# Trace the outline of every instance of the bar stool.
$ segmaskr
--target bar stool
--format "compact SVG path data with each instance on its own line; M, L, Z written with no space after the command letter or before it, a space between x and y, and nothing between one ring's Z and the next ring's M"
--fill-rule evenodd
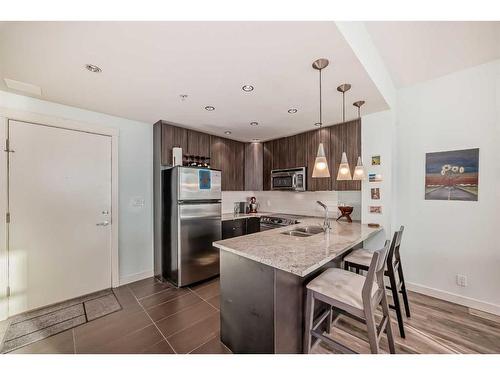
M402 293L406 316L410 318L410 311L407 293L403 273L400 255L400 246L404 229L404 226L401 226L399 231L395 232L393 238L388 254L387 258L385 274L390 279L390 284L387 288L391 290L393 298L394 305L388 305L392 308L395 309L398 321L400 336L405 339L404 324L399 297L399 293ZM358 275L360 270L369 270L370 262L374 252L364 249L357 249L344 257L344 269L347 270L351 267L355 269ZM399 278L399 284L396 279L396 272Z
M379 353L379 342L384 330L387 335L390 353L395 353L395 348L383 275L390 242L386 241L384 248L374 252L371 261L367 277L337 268L329 268L306 285L307 291L304 342L303 349L305 353L310 353L312 337L324 341L340 352L349 353L355 353L352 349L324 335L318 328L326 319L327 325L326 332L330 333L333 311L337 315L343 314L351 317L366 324L371 353ZM317 300L329 305L328 309L316 320L314 318L315 304ZM376 326L374 312L381 303L383 315L380 325Z

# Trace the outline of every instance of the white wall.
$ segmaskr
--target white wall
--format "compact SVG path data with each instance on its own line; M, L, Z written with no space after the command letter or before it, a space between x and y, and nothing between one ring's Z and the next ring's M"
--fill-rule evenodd
M1 91L0 92L0 107L19 110L94 124L102 125L119 129L119 263L119 273L121 281L126 281L152 274L153 263L152 226L152 125L58 104ZM144 199L144 207L136 207L131 204L134 198Z
M362 182L362 223L366 224L371 223L375 223L380 224L385 230L373 238L365 242L364 246L374 250L382 247L386 239L391 239L393 230L393 225L392 216L394 196L393 189L393 145L395 142L394 130L395 126L395 120L394 111L390 110L367 115L362 117L362 156L363 164L365 168L366 180ZM376 173L382 176L382 182L369 182L368 177L368 173ZM371 188L380 188L380 200L371 200ZM381 164L377 166L371 166L371 156L380 155L381 159ZM374 214L369 212L369 206L382 206L382 214Z
M406 278L413 289L500 314L500 247L499 243L500 205L500 60L452 74L398 91L397 184L397 198L396 221L406 226L402 247ZM425 153L430 152L464 149L480 147L479 186L479 198L478 202L454 201L433 201L424 199ZM468 287L456 286L456 274L466 275L468 279Z

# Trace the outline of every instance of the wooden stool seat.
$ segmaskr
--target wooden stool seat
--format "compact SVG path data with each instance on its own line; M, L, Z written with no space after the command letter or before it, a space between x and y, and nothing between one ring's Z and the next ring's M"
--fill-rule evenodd
M347 312L353 308L363 311L362 290L366 279L365 277L351 272L336 268L330 268L325 271L309 283L308 282L307 288L331 299L335 301L337 306L342 305ZM377 292L378 288L376 283L373 283L371 297L373 298Z
M310 353L314 339L325 342L336 350L345 353L355 353L351 349L327 334L331 333L332 322L342 315L346 315L366 324L369 344L372 353L380 353L379 343L382 335L386 332L390 353L395 353L395 347L391 325L391 321L384 282L384 268L388 253L390 241L386 241L384 248L374 252L367 276L358 275L341 269L332 268L328 269L307 284L304 342L303 349L305 353ZM382 318L378 326L375 320L375 311L380 304L382 308ZM321 303L318 317L316 306L317 300Z
M373 256L373 252L365 249L356 249L358 250L353 250L351 253L344 257L344 261L354 264L362 265L366 267L369 267L371 260Z

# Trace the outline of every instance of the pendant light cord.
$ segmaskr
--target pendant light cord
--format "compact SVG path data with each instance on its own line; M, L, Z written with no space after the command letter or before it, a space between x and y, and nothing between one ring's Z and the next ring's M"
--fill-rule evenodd
M319 108L320 118L320 130L322 126L322 69L320 69L319 72L319 80L320 98Z
M322 129L321 131L322 125L322 69L319 69L319 84L320 98L319 105L320 123L319 127L320 137L320 143L322 143Z

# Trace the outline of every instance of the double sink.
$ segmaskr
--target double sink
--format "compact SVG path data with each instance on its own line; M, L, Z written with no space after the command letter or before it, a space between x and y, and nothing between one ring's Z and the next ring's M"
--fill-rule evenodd
M282 234L290 236L299 237L307 237L318 234L324 232L324 230L321 226L311 225L312 226L307 226L295 228L281 233Z

